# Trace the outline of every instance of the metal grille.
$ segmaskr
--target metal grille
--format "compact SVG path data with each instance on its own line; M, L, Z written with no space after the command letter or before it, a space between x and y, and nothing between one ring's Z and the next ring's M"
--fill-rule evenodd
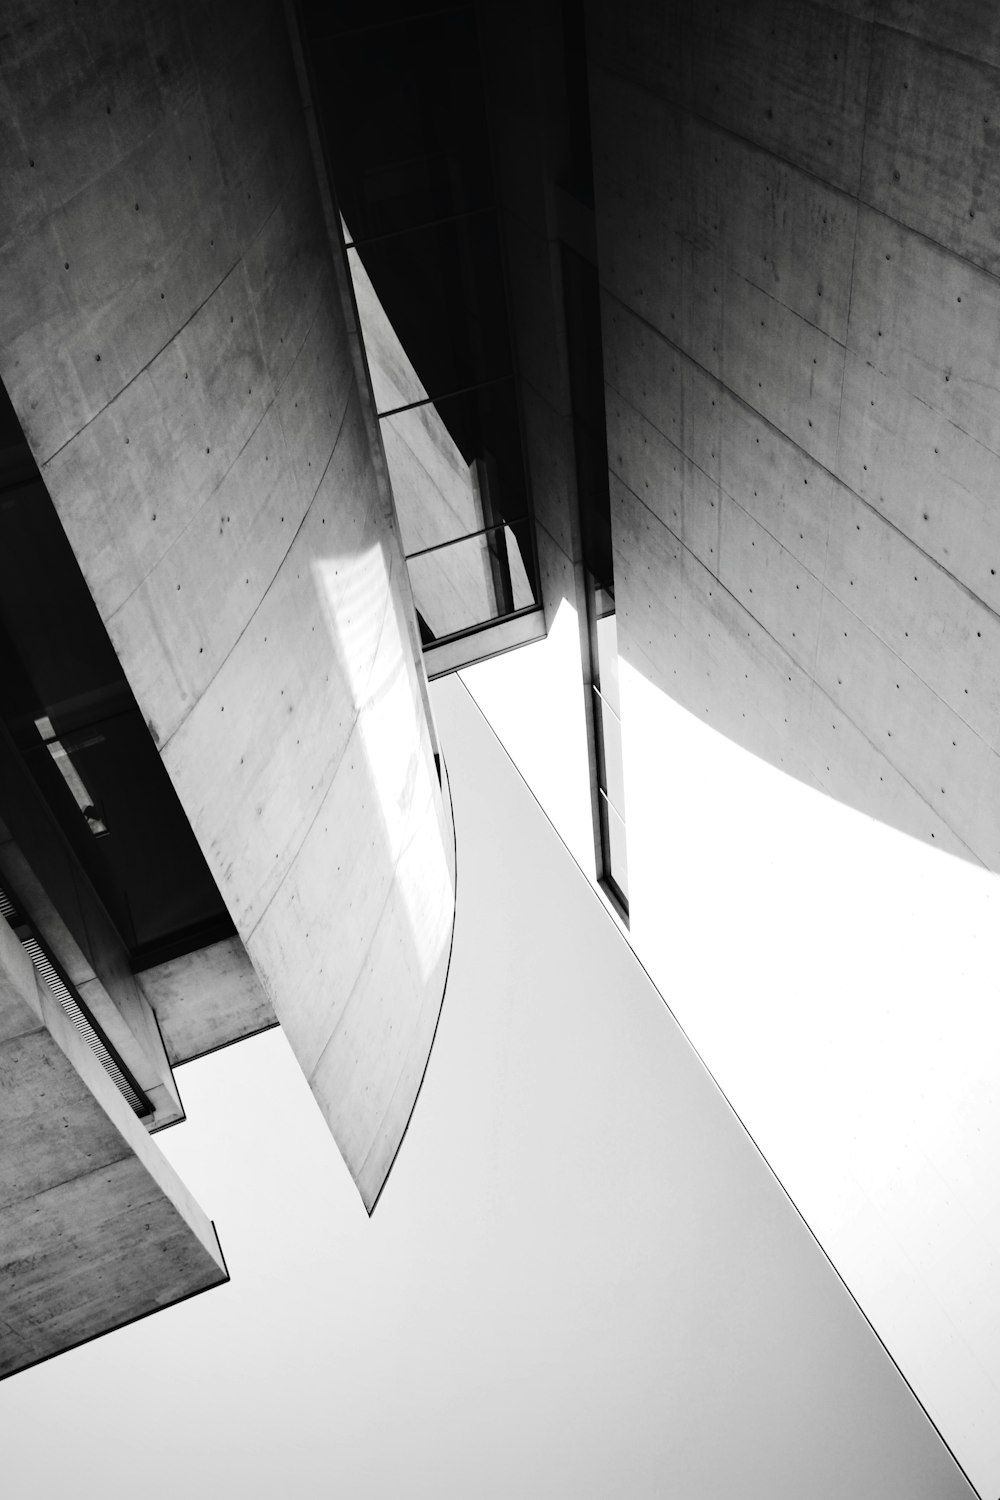
M153 1114L153 1107L109 1042L103 1035L81 999L8 891L0 885L0 915L7 921L28 954L39 977L56 1000L80 1036L97 1058L135 1114L141 1118Z

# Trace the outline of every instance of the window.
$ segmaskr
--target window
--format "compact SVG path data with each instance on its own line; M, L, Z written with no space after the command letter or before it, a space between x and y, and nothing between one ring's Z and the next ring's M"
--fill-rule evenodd
M403 547L424 646L461 635L489 623L537 607L532 527L528 510L514 378L504 370L491 376L453 394L429 394L383 305L367 262L353 243L348 242L348 258ZM460 365L439 368L426 359L443 388L478 374ZM397 257L412 247L402 243L406 236L393 236L391 242ZM448 339L432 340L439 365ZM376 256L372 267L389 275ZM385 241L373 247L384 253ZM455 224L445 228L454 238Z
M628 892L624 784L618 672L617 631L613 588L599 583L587 573L587 601L591 664L591 701L594 734L599 856L598 877L623 919L628 921Z

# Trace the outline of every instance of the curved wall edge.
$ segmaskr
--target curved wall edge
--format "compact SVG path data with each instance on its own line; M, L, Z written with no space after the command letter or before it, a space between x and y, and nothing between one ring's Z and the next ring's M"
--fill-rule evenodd
M0 316L0 371L84 575L181 801L256 969L369 1210L377 1197L411 1115L440 1011L454 919L454 860L450 816L442 800L402 553L371 449L370 426L320 202L282 6L192 3L53 15L43 7L10 41L9 102L32 165L9 160L0 256L10 295Z

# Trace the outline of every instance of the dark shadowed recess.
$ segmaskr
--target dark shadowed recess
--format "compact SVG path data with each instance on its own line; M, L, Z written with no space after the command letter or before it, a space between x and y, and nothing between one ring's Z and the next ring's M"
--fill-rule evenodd
M104 904L137 970L232 934L235 929L193 834L83 578L5 390L0 386L0 705L0 815L18 844L47 866L35 872L52 893L88 882Z
M529 496L517 399L504 250L497 211L486 76L477 6L373 0L365 5L298 0L299 24L311 91L333 191L349 234L387 317L438 414L468 464L484 463L498 479L486 524L523 523L522 556L534 572Z

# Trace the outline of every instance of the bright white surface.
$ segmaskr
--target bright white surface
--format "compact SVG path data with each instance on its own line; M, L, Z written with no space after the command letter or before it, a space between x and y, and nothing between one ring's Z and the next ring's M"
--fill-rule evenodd
M996 877L871 820L800 784L696 721L623 660L621 673L632 944L688 1034L975 1482L987 1496L1000 1490L1000 986L996 964L1000 893ZM521 705L553 694L553 678L567 666L558 646L542 643L493 662L489 682L465 673L480 704L567 842L580 844L579 813L552 767L578 763L581 736L552 713L546 719L546 758L527 740Z
M627 808L634 945L702 1055L977 1485L988 1495L1000 1489L1000 984L996 966L996 935L1000 927L1000 886L992 874L878 823L795 781L707 728L622 662Z
M159 1139L219 1227L234 1283L0 1386L4 1492L19 1500L98 1499L140 1487L145 1500L341 1495L346 1500L661 1497L688 1500L947 1500L967 1493L801 1225L673 1026L666 1011L468 702L464 717L440 714L444 745L457 785L459 916L452 980L424 1091L386 1192L370 1224L281 1035L271 1032L180 1071L190 1122Z
M584 695L577 616L569 601L563 598L545 640L464 669L460 676L582 870L595 877L594 835L591 810Z

